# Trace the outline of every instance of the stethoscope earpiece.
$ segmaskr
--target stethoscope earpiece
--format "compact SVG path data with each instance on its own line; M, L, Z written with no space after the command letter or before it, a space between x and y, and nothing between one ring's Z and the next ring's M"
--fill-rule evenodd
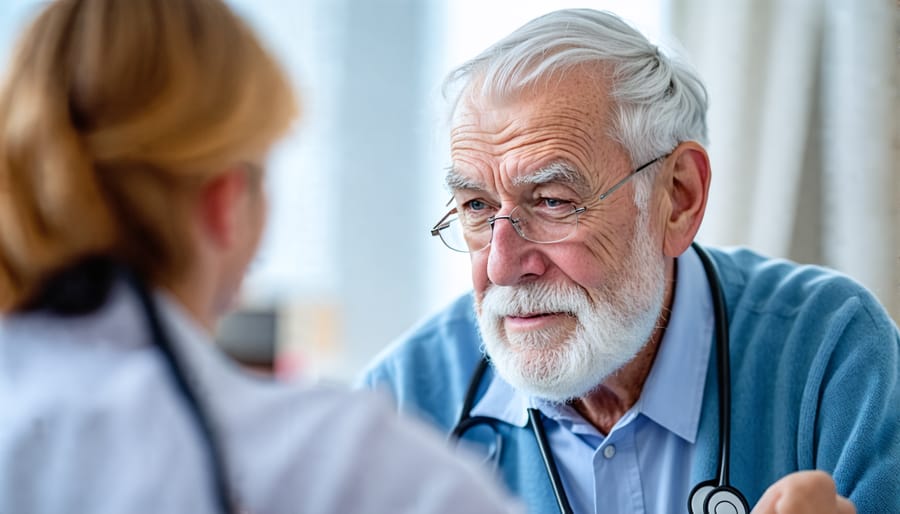
M711 480L698 483L690 493L688 503L690 514L749 514L750 510L747 502L743 495L735 488L728 486L717 486L716 481Z

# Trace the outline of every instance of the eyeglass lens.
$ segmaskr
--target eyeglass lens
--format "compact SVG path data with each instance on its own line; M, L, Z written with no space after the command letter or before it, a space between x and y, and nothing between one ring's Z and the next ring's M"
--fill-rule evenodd
M471 213L458 213L447 220L448 226L440 232L443 242L452 249L463 252L474 252L486 248L491 242L494 228L497 223L507 222L512 224L517 233L526 240L538 243L550 243L564 240L574 232L577 225L577 209L571 206L534 210L517 206L505 215L497 215L495 210L482 209Z

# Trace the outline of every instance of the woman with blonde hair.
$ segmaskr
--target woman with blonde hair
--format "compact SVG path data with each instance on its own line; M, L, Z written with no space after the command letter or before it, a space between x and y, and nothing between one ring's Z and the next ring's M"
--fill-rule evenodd
M275 384L245 375L211 343L212 328L231 301L257 245L265 221L264 162L269 148L289 127L297 111L289 80L244 23L220 0L58 0L47 5L21 37L0 94L0 512L295 512L506 511L510 504L471 465L453 458L432 435L395 419L381 402L360 394L298 385Z

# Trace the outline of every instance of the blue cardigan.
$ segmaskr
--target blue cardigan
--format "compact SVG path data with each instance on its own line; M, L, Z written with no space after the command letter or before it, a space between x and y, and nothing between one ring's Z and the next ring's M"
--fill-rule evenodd
M850 498L860 513L900 512L900 331L871 293L849 278L823 268L765 258L745 249L708 249L717 266L729 317L732 401L731 483L745 494L752 507L768 486L792 471L817 468L833 474L839 493ZM416 327L381 354L361 378L366 387L389 389L401 412L417 414L448 433L455 424L473 371L482 356L475 315L471 293ZM499 470L507 486L535 512L555 512L557 508L532 430L499 424L504 443ZM696 450L692 470L692 483L715 478L718 459L718 393L714 347L710 356ZM479 396L489 381L489 369Z

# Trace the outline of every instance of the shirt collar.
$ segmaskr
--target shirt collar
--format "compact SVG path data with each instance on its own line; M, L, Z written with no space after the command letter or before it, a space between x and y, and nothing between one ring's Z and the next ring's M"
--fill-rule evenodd
M676 289L671 315L657 355L638 402L631 410L642 413L664 428L691 443L695 442L699 421L714 324L711 295L702 265L694 249L690 247L677 261ZM491 417L515 426L526 427L528 420L527 411L528 407L541 407L544 402L519 392L493 372L487 390L471 410L471 415Z
M642 413L666 429L691 443L695 442L698 427L712 339L714 321L711 295L708 282L700 260L694 248L690 248L678 259L676 288L671 317L665 332L655 361L636 406Z
M470 416L487 416L518 427L525 427L528 422L527 410L531 405L531 399L526 395L517 391L497 374L492 372L490 375L492 378L484 394L471 410Z

